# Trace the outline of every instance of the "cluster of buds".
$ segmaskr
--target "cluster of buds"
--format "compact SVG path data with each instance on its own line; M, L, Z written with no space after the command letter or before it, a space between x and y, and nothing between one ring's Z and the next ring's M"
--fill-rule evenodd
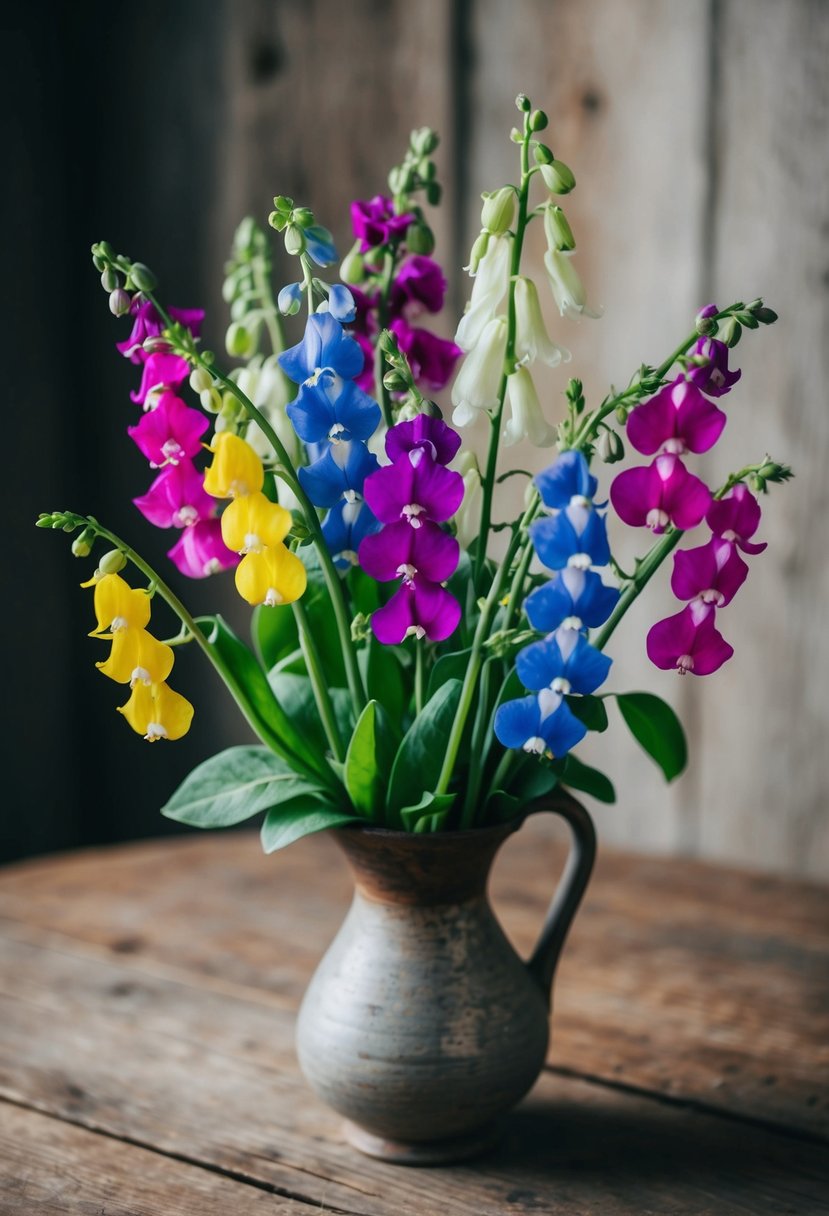
M316 223L314 213L307 207L295 206L293 200L282 195L274 196L274 209L269 213L268 222L276 231L282 233L286 252L291 256L308 257L319 266L324 267L332 264L336 260L337 255L332 236L328 229Z
M101 273L101 286L108 294L110 311L116 316L122 316L130 312L133 301L132 293L151 291L157 286L155 277L148 267L141 263L134 263L123 255L116 254L109 242L97 242L91 249L94 267Z

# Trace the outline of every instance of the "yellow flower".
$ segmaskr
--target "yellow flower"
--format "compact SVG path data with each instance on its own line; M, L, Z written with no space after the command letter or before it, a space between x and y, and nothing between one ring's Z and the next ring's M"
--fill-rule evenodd
M133 629L144 629L150 620L150 597L146 590L132 588L117 573L102 576L94 585L94 608L98 624L89 636L114 637L120 630Z
M127 703L117 710L125 716L131 727L148 741L153 742L164 738L172 740L180 738L188 732L193 715L193 706L182 696L174 691L164 682L149 684L137 682Z
M205 473L204 488L207 493L218 498L236 497L242 495L252 495L261 490L264 483L264 471L262 463L255 451L245 440L230 432L221 432L216 435L209 449L215 457Z
M280 545L290 530L292 519L290 513L284 508L268 500L261 492L239 496L226 508L221 517L222 538L229 549L239 553L261 553L265 548Z
M298 599L305 590L307 582L306 569L300 559L283 545L278 545L264 548L261 552L248 552L236 569L235 582L239 594L251 605L265 604L271 606L290 603Z
M171 647L157 640L144 629L129 628L116 632L113 637L111 654L107 660L96 664L103 674L119 683L128 683L133 687L139 682L146 685L159 684L167 679L173 667L174 655Z

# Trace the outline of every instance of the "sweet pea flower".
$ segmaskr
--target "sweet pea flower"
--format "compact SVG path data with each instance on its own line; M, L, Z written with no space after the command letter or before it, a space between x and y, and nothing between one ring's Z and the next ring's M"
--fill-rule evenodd
M394 462L401 456L419 448L425 449L433 461L443 465L449 465L456 455L461 445L461 436L441 419L420 413L415 418L398 423L387 431L385 442L385 449L390 461Z
M413 214L407 213L400 215L395 214L393 200L387 196L377 195L369 200L354 200L351 204L351 218L354 235L360 242L360 252L364 253L402 238L415 218Z
M415 382L430 391L437 392L444 388L453 374L457 361L462 354L461 348L454 343L420 327L411 327L402 317L390 321L389 328L397 338L400 349L407 357Z
M438 263L428 256L415 254L408 257L402 264L395 277L390 296L390 309L392 313L411 321L425 310L434 314L440 312L444 304L447 282L442 270Z
M571 358L570 352L558 346L549 338L542 314L536 287L533 281L523 276L519 276L515 278L516 338L515 347L516 359L520 365L531 365L537 358L553 368L563 362L569 362Z
M121 630L136 630L145 629L150 619L150 598L146 589L133 589L119 574L107 574L94 582L94 608L97 624L88 636L111 638Z
M184 458L179 463L166 466L151 485L147 493L134 499L133 503L150 523L161 528L190 526L215 514L215 504L206 489L204 475L196 469L191 460Z
M545 506L551 509L561 509L570 505L574 498L592 500L596 494L598 483L596 477L590 474L588 464L582 452L570 449L563 452L552 465L535 476L534 483L538 489Z
M276 503L272 502L260 491L249 495L239 496L230 503L221 516L221 528L222 538L227 548L241 554L260 553L267 547L281 545L290 530L292 523L292 518L289 512Z
M715 627L715 609L709 604L696 600L687 605L680 613L656 623L648 633L646 646L649 658L658 667L664 670L676 670L683 675L689 672L699 676L713 673L733 655L733 648L724 640Z
M165 739L174 740L182 737L189 730L193 715L193 705L163 682L149 684L139 681L134 684L129 701L117 711L123 714L132 728L150 742Z
M228 549L222 538L222 524L220 518L201 519L191 526L183 528L179 540L166 554L182 574L190 578L204 578L239 565L239 556Z
M145 409L150 408L155 398L167 391L177 389L189 376L189 367L186 360L175 354L160 351L149 354L143 364L141 382L138 391L130 393L130 398L134 403L143 405Z
M291 380L299 384L315 376L324 369L329 369L345 380L351 380L363 370L363 354L355 339L344 332L341 323L328 311L315 313L309 316L302 341L278 356L279 365Z
M734 543L744 552L750 554L758 554L767 547L766 543L756 543L749 541L759 526L761 511L759 503L744 484L738 483L721 498L713 501L706 515L706 522L715 536Z
M331 284L329 288L327 304L328 310L335 319L342 324L348 324L354 321L357 309L356 301L350 289L342 284Z
M556 430L544 419L539 400L531 374L526 367L519 366L507 379L507 388L506 399L511 412L503 430L503 438L505 446L510 446L526 438L537 447L549 447L556 441Z
M586 570L593 566L603 566L610 562L610 554L605 519L598 514L589 499L575 495L568 504L554 515L537 521L530 526L530 535L538 558L548 569L558 570L568 567Z
M525 609L530 623L533 628L545 633L552 633L565 623L570 629L595 628L607 621L618 601L620 594L618 589L605 585L598 573L568 566L548 582L532 591L525 601Z
M487 322L479 340L461 364L460 370L452 388L451 399L454 407L452 421L455 426L465 426L473 421L479 411L495 409L499 403L499 391L504 369L504 361L507 337L507 322L505 317L497 317Z
M730 371L728 367L729 348L725 343L713 337L701 336L695 344L690 353L692 357L703 361L698 366L690 365L687 374L688 379L709 396L721 396L728 392L741 377L741 370ZM699 317L714 316L718 310L716 305L710 305L700 311Z
M500 706L496 712L494 726L496 736L505 747L519 749L531 754L542 755L549 752L555 759L564 756L585 737L587 730L583 723L576 718L560 694L546 688L534 695L506 702Z
M356 495L350 501L343 497L327 513L321 525L322 534L336 566L343 571L358 564L358 553L362 540L381 526L364 501Z
M298 468L299 481L308 497L317 506L331 508L340 500L355 501L363 493L365 480L378 469L378 460L368 449L364 443L353 441L329 446L323 456L310 465Z
M554 635L525 647L516 657L517 674L527 689L537 691L548 687L554 692L564 695L572 693L584 695L592 694L607 678L612 660L592 646L580 631L562 626L558 628Z
M486 252L479 263L467 309L458 326L455 336L455 341L462 351L469 352L480 343L488 326L494 321L499 306L507 290L512 249L512 238L509 233L490 237Z
M240 596L253 606L262 605L273 606L292 603L301 597L307 587L307 573L303 562L282 543L247 552L236 569L235 576L235 585Z
M445 588L421 576L410 578L404 577L401 585L388 602L372 614L371 623L375 635L382 644L388 645L399 644L409 635L419 640L425 637L436 642L445 640L454 632L460 621L461 611L460 604Z
M583 315L597 320L602 314L602 310L595 310L588 306L584 287L572 264L573 252L554 249L546 252L544 256L544 263L551 289L557 306L561 315L574 320Z
M748 575L748 567L739 555L733 541L713 537L707 544L693 549L680 551L675 554L671 586L674 595L681 600L694 600L719 607L728 605Z
M383 523L390 524L402 520L416 530L428 519L441 523L451 518L459 507L463 494L463 479L459 474L434 461L424 448L416 447L390 465L380 468L365 480L364 497L375 516Z
M303 229L306 250L313 261L320 267L327 267L337 261L338 255L330 231L323 226L314 224Z
M314 382L308 381L303 383L295 401L286 407L287 414L298 436L306 443L315 443L327 440L333 443L355 439L365 441L375 430L381 418L380 407L350 379L344 379L329 369L323 369Z
M459 558L459 545L457 540L441 529L437 523L427 521L418 528L412 528L404 520L391 524L363 540L359 549L359 563L372 578L382 582L400 578L411 580L420 575L432 582L441 583L450 577L457 567Z
M110 656L106 661L96 663L96 667L109 678L120 683L129 683L132 688L139 682L149 685L166 681L173 667L174 655L171 647L156 639L143 628L126 628L114 632Z
M632 410L628 418L626 432L631 445L642 454L651 455L660 450L678 455L688 451L699 453L707 452L717 441L726 423L726 415L707 398L696 384L680 376L671 384L665 386L647 401Z
M198 410L190 408L172 392L167 391L162 394L154 408L144 413L136 426L127 428L127 432L154 468L179 463L183 458L196 456L201 448L201 438L209 426L209 419Z
M127 340L116 344L116 350L135 364L147 362L148 354L143 345L147 338L158 337L163 332L165 325L151 301L137 294L133 299L129 314L134 318L132 332ZM167 310L172 320L178 322L190 330L196 338L200 335L201 326L205 315L203 310L189 309L180 309L172 307Z
M221 432L213 436L213 441L208 450L213 454L213 461L204 474L204 489L207 494L219 498L225 498L256 493L264 486L264 469L260 459L250 444L240 437L230 432Z
M618 475L611 485L610 498L615 511L624 522L632 526L646 526L656 533L663 533L670 523L685 531L700 523L711 504L711 494L703 482L688 472L677 455L661 454L648 466L627 470Z

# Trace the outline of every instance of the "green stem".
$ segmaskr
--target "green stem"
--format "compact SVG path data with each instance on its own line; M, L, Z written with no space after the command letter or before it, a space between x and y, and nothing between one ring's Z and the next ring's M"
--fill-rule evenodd
M665 534L649 551L639 566L633 578L623 592L611 616L591 643L597 649L602 650L618 624L659 567L676 546L684 534L682 529L675 529Z
M319 653L310 625L305 608L301 599L293 602L292 607L298 630L301 648L312 687L318 712L332 755L337 762L342 762L345 756L332 701L323 669Z
M479 762L483 756L483 739L489 724L489 696L493 663L497 660L491 657L484 662L481 674L478 702L472 734L471 753L476 759L476 763L471 765L462 815L462 821L468 822L474 820L477 802L483 775L483 763Z
M279 355L286 349L283 323L273 297L271 282L265 272L265 268L259 259L253 259L252 272L254 287L262 303L264 318L273 354ZM294 386L280 366L280 372L286 391L286 396L290 397L294 391Z
M523 541L514 577L512 582L503 625L504 630L511 628L513 620L518 613L523 602L523 590L529 568L534 553L534 549L530 536L526 535ZM533 494L528 509L528 526L539 512L541 505L540 495L536 489Z
M416 716L420 715L423 709L424 702L425 682L425 676L424 649L422 640L415 640L415 708Z
M394 250L388 250L384 256L383 270L380 285L380 293L378 305L378 326L381 335L388 325L389 313L389 299L396 261L396 256ZM377 399L381 407L384 423L388 429L393 425L393 420L390 394L384 383L385 361L379 346L375 350L375 388Z
M517 756L515 749L506 749L503 754L496 769L491 785L492 792L494 792L499 789L503 790L509 770L512 766Z

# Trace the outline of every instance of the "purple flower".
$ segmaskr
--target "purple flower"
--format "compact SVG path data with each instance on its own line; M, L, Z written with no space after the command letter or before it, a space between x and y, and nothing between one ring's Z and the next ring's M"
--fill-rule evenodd
M744 552L751 554L761 553L766 547L766 543L752 543L749 539L756 532L761 516L759 503L746 486L741 483L732 488L723 498L713 501L706 515L706 521L715 536L733 542Z
M138 391L130 393L131 400L137 404L145 405L149 396L178 388L188 376L189 368L186 360L174 354L166 352L154 352L147 357L143 364L141 384Z
M537 475L534 480L544 503L549 509L559 509L567 507L574 497L591 500L595 495L598 484L597 479L589 473L587 462L582 452L570 449L562 453L552 465Z
M715 627L715 609L710 605L695 601L686 606L680 613L656 623L649 632L647 638L647 653L652 662L663 670L676 670L681 674L707 675L713 673L733 655L733 648L724 640Z
M622 520L632 526L647 526L657 533L664 532L670 523L683 530L695 527L703 518L711 503L711 494L703 482L688 472L677 455L661 454L648 466L627 470L618 475L611 485L610 496L613 507Z
M464 496L463 476L435 462L423 447L416 447L390 465L380 468L365 480L364 491L366 501L377 518L388 525L402 519L417 529L427 518L440 523L447 520L457 511Z
M209 419L199 411L190 408L175 394L170 391L163 393L156 406L143 414L137 426L127 428L127 432L153 467L160 467L169 464L178 464L183 458L196 456L201 448L201 438L209 426Z
M191 578L202 578L236 566L240 560L240 555L234 553L225 546L221 533L221 519L201 519L191 526L184 528L179 539L167 555L174 563L181 573Z
M309 379L322 369L329 369L345 379L353 379L362 370L363 356L360 348L353 338L344 333L342 326L330 312L318 312L309 316L302 341L278 356L278 363L289 378L299 384Z
M519 653L516 659L516 670L521 681L528 690L535 691L548 687L555 692L564 694L575 693L585 695L592 694L606 679L613 661L589 644L585 636L577 630L560 627L554 635L528 646Z
M433 583L441 583L450 577L457 567L459 558L459 545L456 539L442 530L438 524L428 521L413 529L405 520L387 525L379 532L364 538L359 549L359 563L373 579L383 582L398 578L410 581L419 575Z
M633 447L643 454L651 455L661 449L669 453L680 454L688 450L697 453L708 451L718 440L726 421L726 415L709 401L697 385L680 377L671 384L664 386L657 394L631 412L627 424L627 436Z
M459 624L461 613L460 603L444 588L420 575L410 580L406 578L387 604L372 614L371 623L375 636L383 645L400 644L408 635L420 639L426 637L432 641L442 641L451 635Z
M387 431L385 446L388 457L393 462L403 455L418 448L424 448L435 462L447 466L456 455L461 444L461 436L442 420L425 414L418 414L414 419L398 423Z
M422 255L411 255L403 263L398 271L393 284L390 299L390 307L393 314L412 320L424 310L436 314L443 308L447 284L446 279L439 264L429 257Z
M726 394L741 377L741 370L729 371L728 364L729 347L724 343L712 337L701 337L694 345L690 355L707 360L704 364L698 367L690 366L686 377L699 389L708 395L718 397Z
M160 528L192 526L198 521L213 518L217 503L204 489L204 473L196 469L191 460L185 458L177 464L167 465L153 482L146 494L133 500L134 504L149 522Z
M354 235L360 242L360 252L364 253L377 247L385 245L401 238L415 218L413 214L395 215L392 198L377 195L369 200L354 200L351 205L351 218Z
M356 497L352 502L343 497L330 509L322 523L321 528L327 546L338 568L345 569L358 564L358 551L364 538L378 529L380 525L364 501Z
M391 320L389 328L396 335L400 348L407 357L416 383L436 392L444 388L453 374L457 361L463 353L455 343L422 328L411 327L403 318Z
M381 408L350 379L343 379L328 368L320 373L315 382L304 381L295 400L285 408L298 437L308 444L327 440L334 442L368 439L374 432L381 418Z
M558 570L571 565L581 569L605 565L610 561L610 551L606 531L606 523L587 499L579 499L576 495L568 506L556 512L554 516L539 520L530 526L530 534L537 556L548 569Z
M298 477L304 491L315 505L328 508L333 507L341 497L355 502L357 494L363 492L365 479L379 467L377 459L362 442L355 441L331 445L322 457L312 464L298 469Z
M494 727L496 736L505 747L519 749L539 756L549 751L556 758L564 756L585 737L587 732L584 724L575 717L560 694L544 689L535 695L506 702L499 707L496 713Z
M690 550L680 551L674 555L674 567L671 582L672 593L680 600L695 600L718 607L728 605L748 575L748 567L739 555L734 542L713 537L707 544Z
M597 573L567 567L555 577L530 593L525 604L526 613L532 627L544 633L552 633L566 620L571 628L595 628L606 621L615 607L620 595L619 590L605 585Z
M116 343L117 350L132 362L138 364L146 362L149 354L143 348L143 343L147 338L160 336L165 326L152 303L140 295L134 296L130 311L134 319L132 332L126 342ZM190 330L195 337L199 336L202 323L205 315L203 310L172 308L168 309L171 319L180 323Z

